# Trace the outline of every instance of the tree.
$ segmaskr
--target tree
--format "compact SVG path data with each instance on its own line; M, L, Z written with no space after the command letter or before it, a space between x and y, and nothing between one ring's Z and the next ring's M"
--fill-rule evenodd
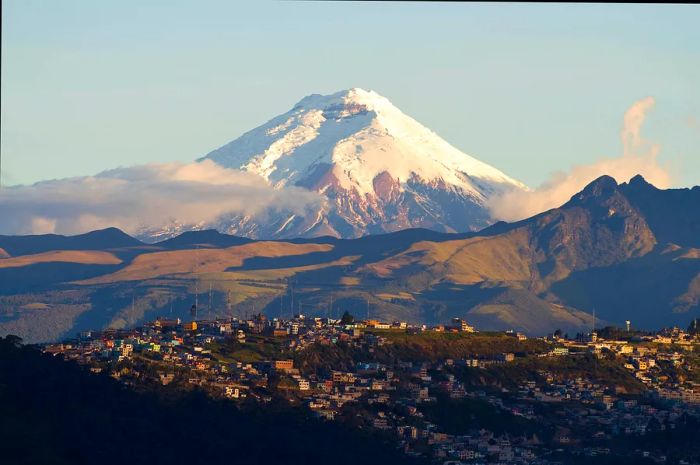
M22 338L13 334L9 334L4 338L0 336L0 346L4 345L8 348L19 348L23 345L22 342Z
M347 311L345 311L342 316L341 320L341 324L345 325L352 324L354 321L354 316Z

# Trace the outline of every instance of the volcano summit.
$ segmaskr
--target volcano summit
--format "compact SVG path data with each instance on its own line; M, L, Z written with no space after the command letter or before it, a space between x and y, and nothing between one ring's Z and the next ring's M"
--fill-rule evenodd
M513 189L527 189L523 184L498 170L458 150L435 133L403 113L387 99L373 91L355 88L324 96L315 94L305 97L290 110L203 157L225 167L256 173L275 187L298 186L319 193L323 199L322 205L303 215L283 210L270 212L265 219L237 216L221 218L217 224L206 225L226 233L256 238L311 237L325 235L348 238L415 227L447 232L478 230L493 222L485 203L489 197Z

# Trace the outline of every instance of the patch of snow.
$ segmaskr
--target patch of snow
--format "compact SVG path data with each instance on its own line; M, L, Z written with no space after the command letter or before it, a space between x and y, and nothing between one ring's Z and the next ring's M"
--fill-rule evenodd
M385 170L403 185L414 176L427 182L438 181L481 199L487 194L481 186L486 183L490 191L510 188L527 189L524 185L492 167L458 150L436 134L402 112L387 99L375 92L355 88L325 96L315 94L304 98L288 112L249 132L205 156L226 167L241 169L257 173L276 186L295 184L305 179L319 162L329 164L342 189L357 191L361 195L374 194L373 179Z
M287 227L294 219L297 216L295 215L291 215L278 229L275 234L279 234L283 232Z

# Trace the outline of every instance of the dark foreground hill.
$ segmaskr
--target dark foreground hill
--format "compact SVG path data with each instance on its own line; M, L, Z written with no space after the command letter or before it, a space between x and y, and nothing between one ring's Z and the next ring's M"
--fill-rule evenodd
M145 245L113 230L91 233L80 240L52 236L0 237L0 246L6 258L0 258L0 334L18 334L30 341L44 341L69 336L82 329L128 327L164 314L187 318L197 292L201 317L240 316L261 311L272 317L288 317L295 313L337 317L347 310L359 317L437 324L462 316L482 330L516 329L536 336L559 329L572 333L591 330L594 310L600 325L631 320L634 327L649 329L673 325L686 326L691 319L700 315L700 188L659 190L638 176L623 185L603 175L562 206L516 223L498 223L478 233L452 234L416 229L349 240L326 237L280 241L252 241L210 231L192 232L159 244ZM77 242L93 245L78 249ZM114 235L114 244L103 239Z
M19 346L15 338L0 338L0 462L6 465L33 464L76 465L102 464L167 465L208 463L245 464L294 464L423 463L407 457L381 438L335 424L309 418L308 414L281 404L264 408L238 408L230 401L215 400L200 393L182 394L165 389L142 393L126 388L110 377L91 374L87 369L40 352L36 348Z

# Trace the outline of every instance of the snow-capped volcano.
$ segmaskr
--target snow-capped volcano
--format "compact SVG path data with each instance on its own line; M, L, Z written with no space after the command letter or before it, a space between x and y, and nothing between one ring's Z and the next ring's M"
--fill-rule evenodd
M442 231L464 231L482 228L492 221L485 205L487 197L508 189L526 189L524 185L492 167L456 149L436 134L402 112L387 99L373 91L355 88L328 95L309 95L288 111L203 157L223 166L257 173L276 187L295 185L321 193L328 201L319 210L303 217L283 211L277 212L262 224L250 218L227 218L215 227L225 232L263 238L326 235L351 237L412 227L422 227Z

